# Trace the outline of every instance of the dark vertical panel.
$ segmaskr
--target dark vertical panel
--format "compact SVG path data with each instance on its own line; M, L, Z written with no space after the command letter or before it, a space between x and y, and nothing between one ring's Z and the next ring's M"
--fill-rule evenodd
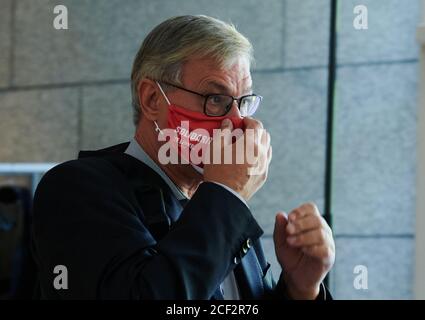
M325 190L324 213L325 220L331 225L332 223L332 171L333 149L333 138L334 116L334 99L336 75L336 31L337 9L337 0L331 0L330 12L330 21L329 48L328 75L327 107L327 126L326 147L325 180Z

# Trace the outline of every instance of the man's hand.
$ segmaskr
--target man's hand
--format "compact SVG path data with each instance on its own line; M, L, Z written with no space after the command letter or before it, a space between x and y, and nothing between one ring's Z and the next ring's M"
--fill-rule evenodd
M283 276L289 296L294 299L315 299L319 292L321 283L332 266L335 260L335 246L331 229L321 215L315 204L311 203L307 203L291 211L287 219L285 213L279 212L276 217L274 233L274 240L276 255L279 262L283 270Z
M223 157L220 164L204 164L204 181L208 181L220 183L229 187L241 195L245 200L249 200L257 190L259 190L267 178L268 169L272 156L272 149L270 143L270 136L268 132L263 129L263 125L258 121L251 118L244 118L245 130L244 134L237 139L243 139L242 150L237 148L238 141L233 143L229 135L221 137L220 144L216 144L216 140L212 142L210 152L214 152L214 146L221 146L221 155L224 155L224 146L231 148L232 159L232 163L226 164ZM222 125L221 130L226 129L232 131L233 127L232 122L228 119L224 119ZM255 163L249 163L247 156L248 151L255 155ZM258 139L254 139L253 135L247 134L247 130L252 130L251 133L255 130L257 137L260 132ZM236 163L237 156L243 159L242 163ZM212 163L212 156L208 155Z

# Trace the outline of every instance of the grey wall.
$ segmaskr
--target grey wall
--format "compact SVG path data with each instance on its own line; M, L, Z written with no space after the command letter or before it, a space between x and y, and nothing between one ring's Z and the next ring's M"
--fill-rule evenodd
M340 5L338 23L338 64L336 97L333 204L333 217L337 248L337 259L334 272L334 292L338 297L364 299L377 298L400 299L412 298L413 289L416 153L417 81L419 73L418 58L418 47L415 37L415 31L420 19L420 1L409 0L401 2L394 0L365 0L360 2L353 0L342 0ZM367 6L369 14L369 29L364 31L355 30L352 26L353 7L360 3ZM362 264L368 268L369 278L369 290L354 290L353 285L353 267Z
M249 0L239 1L173 0L139 1L64 0L59 3L67 6L69 13L69 30L55 30L52 26L54 1L0 0L0 162L58 162L73 158L80 149L100 148L129 139L133 131L131 116L129 78L133 58L146 33L165 18L181 14L205 14L232 21L253 42L257 62L253 70L255 91L266 98L257 115L271 132L274 151L269 180L249 204L265 231L264 241L266 252L271 261L275 276L279 275L279 268L274 258L272 238L274 216L279 209L288 211L306 201L315 201L323 211L326 126L326 105L329 14L329 0ZM337 245L337 261L331 277L331 286L336 298L409 298L411 294L415 145L417 49L414 38L419 0L408 0L403 2L383 0L361 1L369 6L369 31L355 31L352 26L354 1L342 0L339 9L337 108L335 138L334 207L334 229ZM363 263L369 267L369 291L358 291L353 288L353 267Z

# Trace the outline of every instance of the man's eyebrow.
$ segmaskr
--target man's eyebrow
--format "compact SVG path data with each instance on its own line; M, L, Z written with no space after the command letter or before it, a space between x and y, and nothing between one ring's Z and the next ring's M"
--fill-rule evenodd
M220 83L211 81L213 82L208 82L206 85L206 90L208 90L211 88L216 90L218 91L213 93L217 93L226 94L230 95L229 88L224 85ZM244 90L244 94L248 94L252 92L252 85Z
M220 93L227 94L229 93L229 89L224 85L214 81L212 81L207 83L206 82L205 90L214 90L216 91L212 93Z

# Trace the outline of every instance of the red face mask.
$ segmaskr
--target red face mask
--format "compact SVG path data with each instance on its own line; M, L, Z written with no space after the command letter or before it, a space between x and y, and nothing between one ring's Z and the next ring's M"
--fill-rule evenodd
M233 125L233 130L244 128L243 118L225 116L214 117L208 116L203 113L192 111L177 105L171 104L160 86L159 86L166 100L169 105L168 110L168 128L176 131L177 137L177 143L175 146L178 150L180 159L184 159L194 167L198 172L203 173L203 162L199 160L202 159L202 149L210 144L213 137L214 129L220 129L223 120L228 119L232 121ZM196 159L192 159L193 152L190 151L194 148L199 151L197 154ZM204 144L204 146L198 146L198 144Z

